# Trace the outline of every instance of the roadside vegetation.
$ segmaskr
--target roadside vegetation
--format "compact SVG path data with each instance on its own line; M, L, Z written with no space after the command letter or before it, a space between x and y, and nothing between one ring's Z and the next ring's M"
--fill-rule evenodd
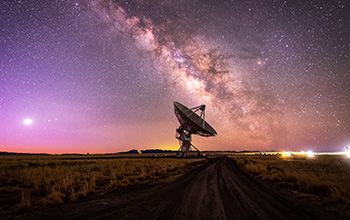
M204 159L193 158L189 159L173 158L101 158L92 159L79 156L0 156L0 215L5 215L12 212L25 211L40 208L46 208L76 201L91 194L103 194L130 185L182 174L187 170L197 166L205 161Z
M264 156L235 156L231 157L244 169L250 173L260 178L264 181L271 182L281 188L289 189L301 199L306 199L324 208L338 217L343 218L350 218L350 159L345 156L315 156L310 158L305 156L282 157L279 155L268 155Z

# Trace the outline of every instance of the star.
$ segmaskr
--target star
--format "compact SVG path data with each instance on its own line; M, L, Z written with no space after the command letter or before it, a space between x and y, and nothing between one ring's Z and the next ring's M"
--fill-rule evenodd
M32 119L28 118L26 118L23 122L24 124L28 126L32 124L33 123Z

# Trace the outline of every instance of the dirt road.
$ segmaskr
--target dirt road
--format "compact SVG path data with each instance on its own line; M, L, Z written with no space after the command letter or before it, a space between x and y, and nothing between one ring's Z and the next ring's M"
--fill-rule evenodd
M305 210L302 206L283 197L267 188L240 170L233 160L224 157L215 159L202 166L171 182L152 185L143 185L133 186L110 194L89 199L79 202L48 210L44 212L17 217L23 219L140 219L144 220L151 219L241 219L329 219L329 217Z

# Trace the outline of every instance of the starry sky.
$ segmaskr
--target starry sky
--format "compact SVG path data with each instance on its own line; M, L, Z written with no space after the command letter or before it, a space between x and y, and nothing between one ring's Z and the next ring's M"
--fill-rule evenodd
M350 144L350 24L349 3L345 0L321 1L231 0L163 0L88 0L84 1L58 0L2 0L0 18L0 151L63 153L107 153L138 149L179 149L174 130L180 125L174 115L173 102L178 101L189 107L206 104L206 119L217 132L218 136L208 138L193 135L193 145L202 150L293 150L342 151L344 146Z

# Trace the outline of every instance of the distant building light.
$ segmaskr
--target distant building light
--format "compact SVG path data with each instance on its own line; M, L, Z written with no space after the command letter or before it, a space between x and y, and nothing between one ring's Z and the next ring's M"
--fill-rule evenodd
M282 152L282 157L290 157L291 156L291 152Z
M314 157L314 153L312 151L308 151L307 154L308 157Z

